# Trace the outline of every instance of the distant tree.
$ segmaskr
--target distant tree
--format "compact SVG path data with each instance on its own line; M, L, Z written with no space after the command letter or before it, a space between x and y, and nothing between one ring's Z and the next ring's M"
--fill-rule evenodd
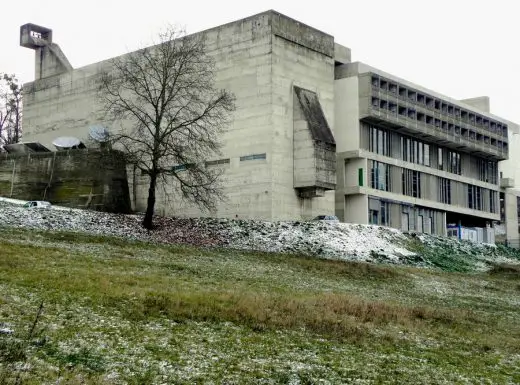
M218 168L207 167L204 162L220 152L220 137L228 124L235 107L233 93L215 87L215 67L213 59L206 54L205 39L203 35L187 36L184 31L170 26L164 33L159 34L158 44L113 59L109 70L102 75L99 91L100 98L108 117L121 123L120 131L111 134L112 147L122 149L128 160L149 179L147 207L143 223L144 228L152 229L157 187L159 181L174 187L179 195L174 199L182 199L208 210L215 209L216 203L224 198Z
M17 78L13 75L4 74L0 73L0 147L6 144L18 143L21 138L22 132L22 125L21 121L22 115L22 88Z

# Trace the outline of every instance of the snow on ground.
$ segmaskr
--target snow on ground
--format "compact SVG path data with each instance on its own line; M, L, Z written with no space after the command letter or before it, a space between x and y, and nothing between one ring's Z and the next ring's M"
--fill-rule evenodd
M28 209L19 204L25 202L1 198L0 203L0 226L46 230L59 230L124 237L133 239L163 243L175 243L272 252L284 252L335 259L391 263L401 263L422 266L430 266L430 261L426 260L411 247L413 242L421 244L430 249L445 248L476 257L475 268L479 271L493 253L493 261L510 262L510 257L498 255L491 246L472 244L435 236L405 234L398 230L384 227L342 223L334 224L316 221L272 222L260 221L205 218L173 218L155 217L157 229L150 233L140 226L142 215L131 215L113 214L54 206L50 209Z

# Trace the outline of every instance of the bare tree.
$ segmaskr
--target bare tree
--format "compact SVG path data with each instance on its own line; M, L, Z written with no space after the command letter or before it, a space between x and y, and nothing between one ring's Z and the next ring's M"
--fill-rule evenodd
M214 210L217 202L224 198L221 186L219 169L205 166L205 161L220 153L220 137L230 121L234 106L234 97L230 92L215 88L215 65L213 59L207 55L204 35L187 36L183 30L171 27L159 35L159 44L111 60L111 69L102 75L99 93L104 109L110 118L121 123L121 129L110 136L113 148L122 148L129 162L149 178L147 207L142 226L152 230L158 182L170 183L178 193L178 198L195 204L203 209Z
M21 139L22 129L21 119L22 117L22 88L18 80L15 75L1 74L0 72L0 146L2 145L16 143Z

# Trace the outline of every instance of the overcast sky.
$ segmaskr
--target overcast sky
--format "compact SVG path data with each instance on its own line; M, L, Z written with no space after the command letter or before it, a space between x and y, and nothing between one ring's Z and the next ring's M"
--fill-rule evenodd
M0 72L16 73L22 81L34 80L34 52L19 46L19 26L29 22L53 29L53 39L60 47L75 68L112 57L137 48L150 40L167 23L184 25L189 33L196 32L271 9L335 36L335 41L352 49L352 60L364 62L385 71L457 99L486 95L491 97L491 112L520 124L520 4L514 0L450 0L420 1L408 0L304 1L288 0L264 1L222 0L218 1L126 0L88 0L82 1L60 0L25 0L12 3L6 15L0 22Z

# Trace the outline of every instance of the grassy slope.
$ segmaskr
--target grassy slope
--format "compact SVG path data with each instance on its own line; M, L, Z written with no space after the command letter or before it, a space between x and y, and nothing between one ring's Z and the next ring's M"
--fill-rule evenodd
M63 233L41 233L3 229L0 244L0 321L16 331L14 335L0 334L0 380L22 374L26 384L55 383L59 377L66 383L116 384L167 383L393 383L520 383L520 283L518 271L497 270L495 274L469 274L329 261L293 256L151 245L114 239ZM45 308L35 333L27 348L19 347L28 331L41 300ZM17 371L15 361L23 358L15 353L27 353L26 371Z

